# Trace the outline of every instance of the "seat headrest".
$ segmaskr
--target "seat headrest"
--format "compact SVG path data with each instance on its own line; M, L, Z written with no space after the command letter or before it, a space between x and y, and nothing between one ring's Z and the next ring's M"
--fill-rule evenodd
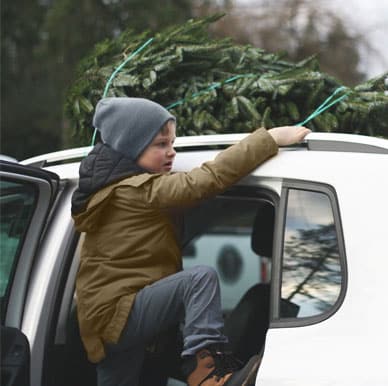
M275 218L275 209L272 203L267 201L263 201L260 206L257 212L254 222L252 231L251 242L251 247L254 252L259 255L271 258L273 251L273 241Z

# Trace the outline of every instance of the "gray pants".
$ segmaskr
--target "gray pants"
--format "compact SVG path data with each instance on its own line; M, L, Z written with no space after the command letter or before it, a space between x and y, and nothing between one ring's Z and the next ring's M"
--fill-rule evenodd
M180 322L183 322L183 347L182 356L192 355L212 343L225 343L228 339L222 334L223 324L221 308L219 284L217 274L211 267L203 266L196 266L191 269L185 270L160 280L138 292L126 325L117 344L110 344L106 346L107 357L97 365L98 386L138 386L146 346L155 336Z

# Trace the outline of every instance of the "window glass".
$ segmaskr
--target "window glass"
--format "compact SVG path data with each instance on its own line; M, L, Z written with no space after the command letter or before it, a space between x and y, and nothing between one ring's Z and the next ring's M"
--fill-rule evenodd
M197 224L193 224L193 228L197 228L195 235L183 250L183 264L185 269L197 265L206 265L214 267L218 273L221 290L222 308L226 314L233 309L241 298L250 287L267 279L270 261L261 251L252 249L252 240L253 226L256 216L260 215L261 201L247 198L220 197L213 200L204 207L193 211ZM185 223L193 222L189 217ZM268 225L273 227L273 219ZM262 221L266 223L266 219L262 217Z
M27 183L10 181L3 179L0 182L0 215L1 219L0 238L0 253L1 257L0 264L0 297L3 297L6 292L8 283L12 274L12 269L22 246L24 237L29 225L34 210L37 193L34 187Z
M334 305L340 293L341 285L341 272L340 257L332 207L329 198L326 194L319 192L290 189L288 196L283 256L282 278L280 314L281 317L308 317L317 315L326 311Z

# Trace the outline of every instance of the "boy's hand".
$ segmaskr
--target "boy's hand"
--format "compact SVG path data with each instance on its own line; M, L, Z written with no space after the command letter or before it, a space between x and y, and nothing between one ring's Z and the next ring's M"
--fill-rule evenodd
M273 138L278 145L279 146L286 146L301 142L305 137L305 136L311 132L311 130L305 127L301 126L283 126L281 127L276 127L268 130L268 132Z

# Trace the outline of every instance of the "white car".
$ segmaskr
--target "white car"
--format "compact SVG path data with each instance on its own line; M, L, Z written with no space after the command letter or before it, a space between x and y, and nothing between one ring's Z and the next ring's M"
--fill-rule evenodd
M223 194L185 213L185 232L184 265L209 264L216 268L220 275L226 330L236 354L243 360L255 353L263 354L255 385L266 386L388 386L388 300L388 140L352 135L329 133L310 133L301 145L281 149L279 155L272 158ZM1 161L1 247L0 286L2 329L2 381L4 386L96 386L95 368L87 360L80 340L76 318L74 286L82 237L74 229L70 214L71 195L77 184L79 161L91 148L79 148L36 157L19 163ZM236 142L247 134L222 135L179 138L176 142L177 154L174 171L187 171L214 157L221 148ZM144 386L183 384L178 370L160 375L160 365L169 355L161 355L157 350L147 359ZM152 373L153 381L145 380Z

